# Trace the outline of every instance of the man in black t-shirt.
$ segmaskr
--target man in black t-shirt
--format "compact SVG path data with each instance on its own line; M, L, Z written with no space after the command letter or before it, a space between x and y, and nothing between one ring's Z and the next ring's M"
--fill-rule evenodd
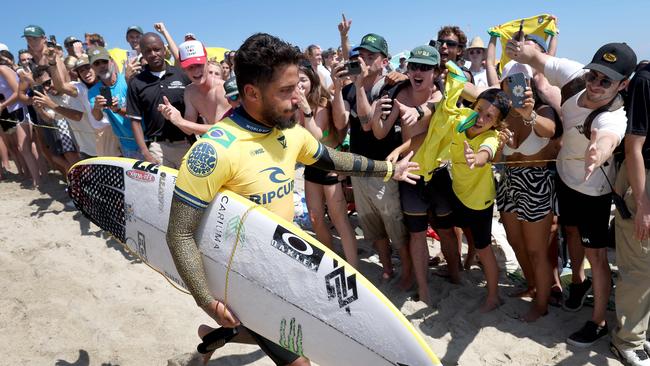
M183 114L185 109L184 98L185 87L191 82L181 69L168 65L165 61L165 48L161 38L155 33L147 33L141 37L140 46L143 58L148 62L143 71L129 81L127 100L127 113L131 121L134 135L141 153L147 161L160 164L178 169L185 154L190 147L190 136L184 133L164 117L157 109L159 104L164 104L163 96L167 98L171 104Z
M650 297L647 292L650 282L650 199L648 195L650 160L650 92L650 66L647 65L637 71L630 83L625 107L628 119L628 126L624 142L626 159L618 174L615 189L623 197L633 217L623 218L617 209L615 216L616 256L619 273L615 294L618 325L612 335L611 349L625 364L640 365L650 364L650 358L647 353L648 343L646 339L650 315Z
M345 129L349 127L351 152L376 160L385 160L389 153L402 143L398 124L388 132L387 136L380 140L374 137L370 122L372 115L372 105L381 95L384 84L384 69L387 63L388 48L387 43L382 36L371 33L364 36L359 46L352 50L359 52L359 60L362 74L352 77L353 83L343 87L343 78L347 77L347 71L344 66L335 67L332 74L335 89L332 104L332 118L337 129ZM383 278L388 280L393 274L389 239L399 251L403 267L402 286L406 287L412 280L408 242L408 233L404 225L397 182L385 182L380 178L357 179L357 177L351 177L356 207L365 238L373 242L378 252L380 261L384 269Z

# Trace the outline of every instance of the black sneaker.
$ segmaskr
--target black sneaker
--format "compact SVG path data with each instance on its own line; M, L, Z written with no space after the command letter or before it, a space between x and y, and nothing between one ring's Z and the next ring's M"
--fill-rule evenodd
M599 339L604 336L608 334L608 329L607 324L601 327L592 321L587 321L585 325L578 331L570 335L566 340L568 344L579 347L587 347L593 344Z
M568 290L569 288L569 295L562 306L564 310L572 312L576 312L580 310L583 306L585 300L591 291L592 289L592 284L591 279L587 278L580 284L570 284Z

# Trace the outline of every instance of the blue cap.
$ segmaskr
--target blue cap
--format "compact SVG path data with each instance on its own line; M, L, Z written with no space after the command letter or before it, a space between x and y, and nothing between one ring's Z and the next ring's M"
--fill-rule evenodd
M354 49L349 51L349 58L358 57L359 55L360 54L358 49Z
M548 52L547 44L543 38L537 35L533 34L529 34L525 36L525 40L529 40L539 45L542 49L544 53Z

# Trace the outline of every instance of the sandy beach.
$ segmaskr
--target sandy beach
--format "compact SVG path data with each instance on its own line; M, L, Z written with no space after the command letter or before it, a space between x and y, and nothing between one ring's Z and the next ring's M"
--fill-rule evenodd
M170 286L163 277L125 252L120 244L106 235L74 209L64 206L69 201L60 175L52 174L40 190L25 189L14 174L0 184L0 310L0 365L198 365L195 349L200 340L195 332L200 323L215 324L194 303L193 299ZM361 272L386 294L414 325L445 365L620 365L609 352L608 339L601 340L589 349L580 349L567 345L563 340L589 319L592 308L587 306L577 313L570 313L557 308L550 308L549 314L532 325L517 320L529 307L529 299L517 299L506 297L515 285L502 268L500 280L501 294L506 303L492 313L480 314L477 310L485 293L483 276L478 266L463 274L463 285L453 285L432 273L429 280L434 306L428 307L411 299L415 292L406 293L398 291L396 281L380 283L381 269L369 242L360 241ZM274 365L257 346L229 344L217 351L208 365ZM502 265L512 257L507 248L498 249ZM607 318L611 329L615 324L615 313L610 311ZM437 244L431 242L432 254Z

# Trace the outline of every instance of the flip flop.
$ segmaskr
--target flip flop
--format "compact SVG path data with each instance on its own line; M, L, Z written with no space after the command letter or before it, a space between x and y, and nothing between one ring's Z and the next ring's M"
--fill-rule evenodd
M205 335L202 339L203 342L197 346L197 351L202 354L206 354L214 351L217 349L222 347L229 341L238 334L237 328L230 328L220 327Z

